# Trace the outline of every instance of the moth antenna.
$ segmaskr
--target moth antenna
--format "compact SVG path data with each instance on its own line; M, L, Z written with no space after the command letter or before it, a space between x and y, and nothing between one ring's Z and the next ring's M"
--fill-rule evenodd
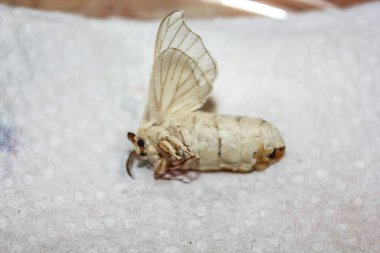
M133 179L134 179L134 178L131 172L131 169L133 165L134 159L139 155L134 151L132 151L129 156L126 162L126 170L129 176Z
M134 144L136 143L136 135L134 133L128 132L127 136L130 141Z

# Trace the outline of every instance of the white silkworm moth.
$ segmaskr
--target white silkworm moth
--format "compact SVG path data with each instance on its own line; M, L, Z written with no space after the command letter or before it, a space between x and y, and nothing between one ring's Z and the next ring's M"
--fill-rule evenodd
M216 63L208 52L199 36L191 31L184 22L182 11L175 11L164 18L161 23L157 34L154 55L154 63L151 76L148 102L145 109L142 124L136 134L129 132L127 137L134 145L134 150L130 155L127 161L127 172L131 176L130 170L135 157L145 161L154 169L155 177L165 179L179 179L190 170L199 171L208 171L227 170L237 172L247 172L255 170L261 170L280 159L283 155L285 150L285 144L278 130L270 123L262 119L237 116L226 116L203 112L198 110L205 102L209 98L217 71Z

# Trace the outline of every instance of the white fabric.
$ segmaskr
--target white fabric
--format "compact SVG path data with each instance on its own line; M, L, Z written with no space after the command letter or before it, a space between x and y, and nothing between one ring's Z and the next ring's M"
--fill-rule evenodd
M380 3L373 3L356 8L292 16L284 21L245 18L190 21L189 26L204 38L205 44L218 63L219 71L213 94L218 113L261 117L274 123L282 133L287 145L287 153L283 160L263 172L247 174L219 173L202 174L198 180L188 185L174 181L155 181L151 170L137 168L134 172L136 180L131 180L125 172L124 163L131 146L126 139L126 131L135 131L139 125L146 100L155 35L159 22L148 22L124 20L95 20L64 14L42 12L0 6L0 252L309 252L380 252L380 154L380 84Z

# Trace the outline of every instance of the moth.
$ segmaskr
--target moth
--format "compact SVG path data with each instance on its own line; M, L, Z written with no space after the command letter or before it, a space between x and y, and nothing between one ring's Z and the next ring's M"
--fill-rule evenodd
M153 168L156 179L176 179L190 171L211 171L226 170L236 172L247 172L264 169L277 161L284 155L285 143L276 127L263 119L238 116L227 116L198 111L209 97L217 74L217 67L213 58L205 47L200 37L189 29L184 20L182 11L176 11L163 18L157 33L154 54L154 62L151 75L148 101L144 112L142 124L136 134L129 132L128 138L134 146L134 150L130 154L126 164L128 174L132 177L131 170L135 158L142 160Z

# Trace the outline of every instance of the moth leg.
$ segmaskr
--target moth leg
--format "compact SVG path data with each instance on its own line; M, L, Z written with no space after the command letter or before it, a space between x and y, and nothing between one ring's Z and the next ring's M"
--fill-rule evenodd
M169 142L165 140L160 140L158 144L158 147L171 157L173 157L177 160L179 160L183 158L179 156L178 156L175 149Z
M177 128L179 136L182 138L183 143L186 148L188 152L195 156L196 159L199 159L199 157L193 153L192 149L191 148L190 142L190 138L188 130L183 128L179 125L177 125Z
M188 149L179 139L173 136L167 136L166 139L170 144L172 144L177 151L181 151L183 154L184 157L186 153L190 158L196 157L195 156L195 154L194 154L190 151Z
M154 169L154 175L155 179L164 179L168 180L173 179L173 176L172 167L170 168L168 167L169 165L166 159L164 158L165 159L161 159L155 164Z
M165 174L167 170L167 161L165 159L161 159L155 164L154 168L155 176L156 178L157 176Z
M199 160L199 157L190 151L185 146L180 140L173 136L167 136L166 138L168 142L170 142L176 149L178 153L183 159L179 160L176 161L171 164L172 169L178 170L178 169L182 170L184 169L186 164L194 159Z
M165 141L169 142L174 149L175 149L176 153L177 154L185 159L191 159L198 156L191 152L188 147L189 145L185 143L185 144L180 140L176 137L169 134L170 133L166 131L159 133L158 139L161 141Z

